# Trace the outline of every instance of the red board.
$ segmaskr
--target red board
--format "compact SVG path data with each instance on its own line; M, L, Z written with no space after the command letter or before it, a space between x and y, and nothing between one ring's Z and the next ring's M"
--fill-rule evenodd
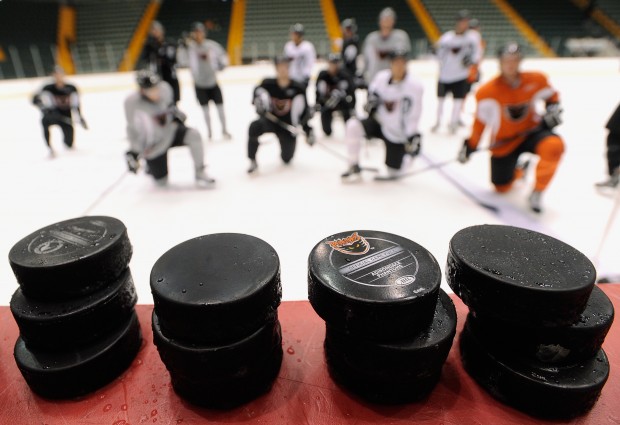
M122 376L104 388L79 400L63 401L49 401L32 394L19 373L11 354L18 331L8 308L0 307L0 335L3 343L0 348L0 424L101 424L112 425L229 423L280 424L417 424L542 424L547 423L499 403L478 386L463 370L458 354L458 334L443 371L441 381L426 400L412 404L388 407L368 404L343 391L332 382L326 370L323 354L324 324L306 301L283 303L279 310L283 331L284 360L281 371L270 393L242 407L228 411L215 411L193 407L177 397L171 387L169 376L153 344L150 323L152 305L142 305L137 307L144 337L143 347L131 366ZM598 402L590 413L571 422L577 424L620 424L620 324L617 320L612 327L604 346L611 364L611 375ZM616 310L620 312L620 285L603 285L603 289L613 301ZM457 308L460 332L467 311L461 301L452 296Z

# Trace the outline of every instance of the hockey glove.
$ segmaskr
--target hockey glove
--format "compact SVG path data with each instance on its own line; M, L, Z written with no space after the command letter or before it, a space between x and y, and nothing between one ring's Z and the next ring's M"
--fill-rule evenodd
M421 136L418 132L408 138L405 144L405 152L410 155L412 156L416 156L420 153L421 149Z
M176 107L177 106L174 106L171 111L172 115L174 121L176 121L180 123L184 123L187 119L187 115Z
M374 93L369 93L366 105L364 106L364 110L369 114L367 115L372 115L376 110L379 107L380 101L379 97Z
M270 111L270 105L269 100L267 96L258 95L254 98L253 103L256 109L257 114L261 116Z
M547 105L546 111L543 116L544 126L549 130L561 124L562 122L561 114L563 111L558 103L552 103Z
M125 159L127 164L128 170L132 173L136 174L140 167L140 164L137 153L131 151L127 151L125 155Z
M462 60L462 64L464 67L468 67L474 64L473 59L471 55L468 54L464 56Z
M466 139L463 144L462 148L459 152L457 159L459 162L463 164L468 162L470 157L472 153L476 151L476 149L469 146L469 139Z

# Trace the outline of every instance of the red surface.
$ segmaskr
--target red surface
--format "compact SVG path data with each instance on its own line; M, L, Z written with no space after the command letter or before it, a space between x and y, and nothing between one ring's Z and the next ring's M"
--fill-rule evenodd
M73 401L47 401L31 393L21 376L13 360L12 351L18 332L8 307L0 308L0 388L0 424L102 424L111 425L237 423L284 424L401 424L408 423L431 424L540 424L547 423L521 413L496 401L486 393L463 371L458 352L458 334L443 371L440 383L425 401L396 407L370 405L339 389L331 380L325 368L323 353L324 324L307 302L284 302L279 310L283 331L284 360L280 374L270 393L246 405L231 411L215 411L196 408L180 400L171 388L169 376L152 342L150 319L152 305L137 306L145 342L140 352L128 370L114 382L89 396ZM604 346L611 364L611 375L598 402L590 413L571 422L577 424L620 424L620 319L612 327ZM620 285L602 285L603 289L613 301L616 310L620 312ZM460 332L466 313L464 305L453 296L457 308Z

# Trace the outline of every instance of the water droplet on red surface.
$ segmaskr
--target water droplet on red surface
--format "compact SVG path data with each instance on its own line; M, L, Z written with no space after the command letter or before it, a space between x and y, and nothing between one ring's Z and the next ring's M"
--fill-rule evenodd
M110 404L108 404L104 406L103 411L106 412L110 411L112 407L112 405Z
M293 347L291 346L289 346L286 351L286 352L291 355L296 353L295 352L295 351Z
M151 416L154 416L158 414L158 411L155 409L151 411Z
M128 407L127 404L123 404L122 406L121 404L121 410L126 411L127 411Z

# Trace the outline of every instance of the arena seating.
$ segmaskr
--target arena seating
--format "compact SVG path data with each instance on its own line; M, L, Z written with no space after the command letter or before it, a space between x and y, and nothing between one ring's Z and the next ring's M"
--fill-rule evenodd
M37 3L36 8L36 13L32 13L33 5L29 3L16 1L1 1L0 6L0 44L5 56L4 61L0 61L0 79L43 76L49 74L54 62L58 14L58 5L54 3Z

